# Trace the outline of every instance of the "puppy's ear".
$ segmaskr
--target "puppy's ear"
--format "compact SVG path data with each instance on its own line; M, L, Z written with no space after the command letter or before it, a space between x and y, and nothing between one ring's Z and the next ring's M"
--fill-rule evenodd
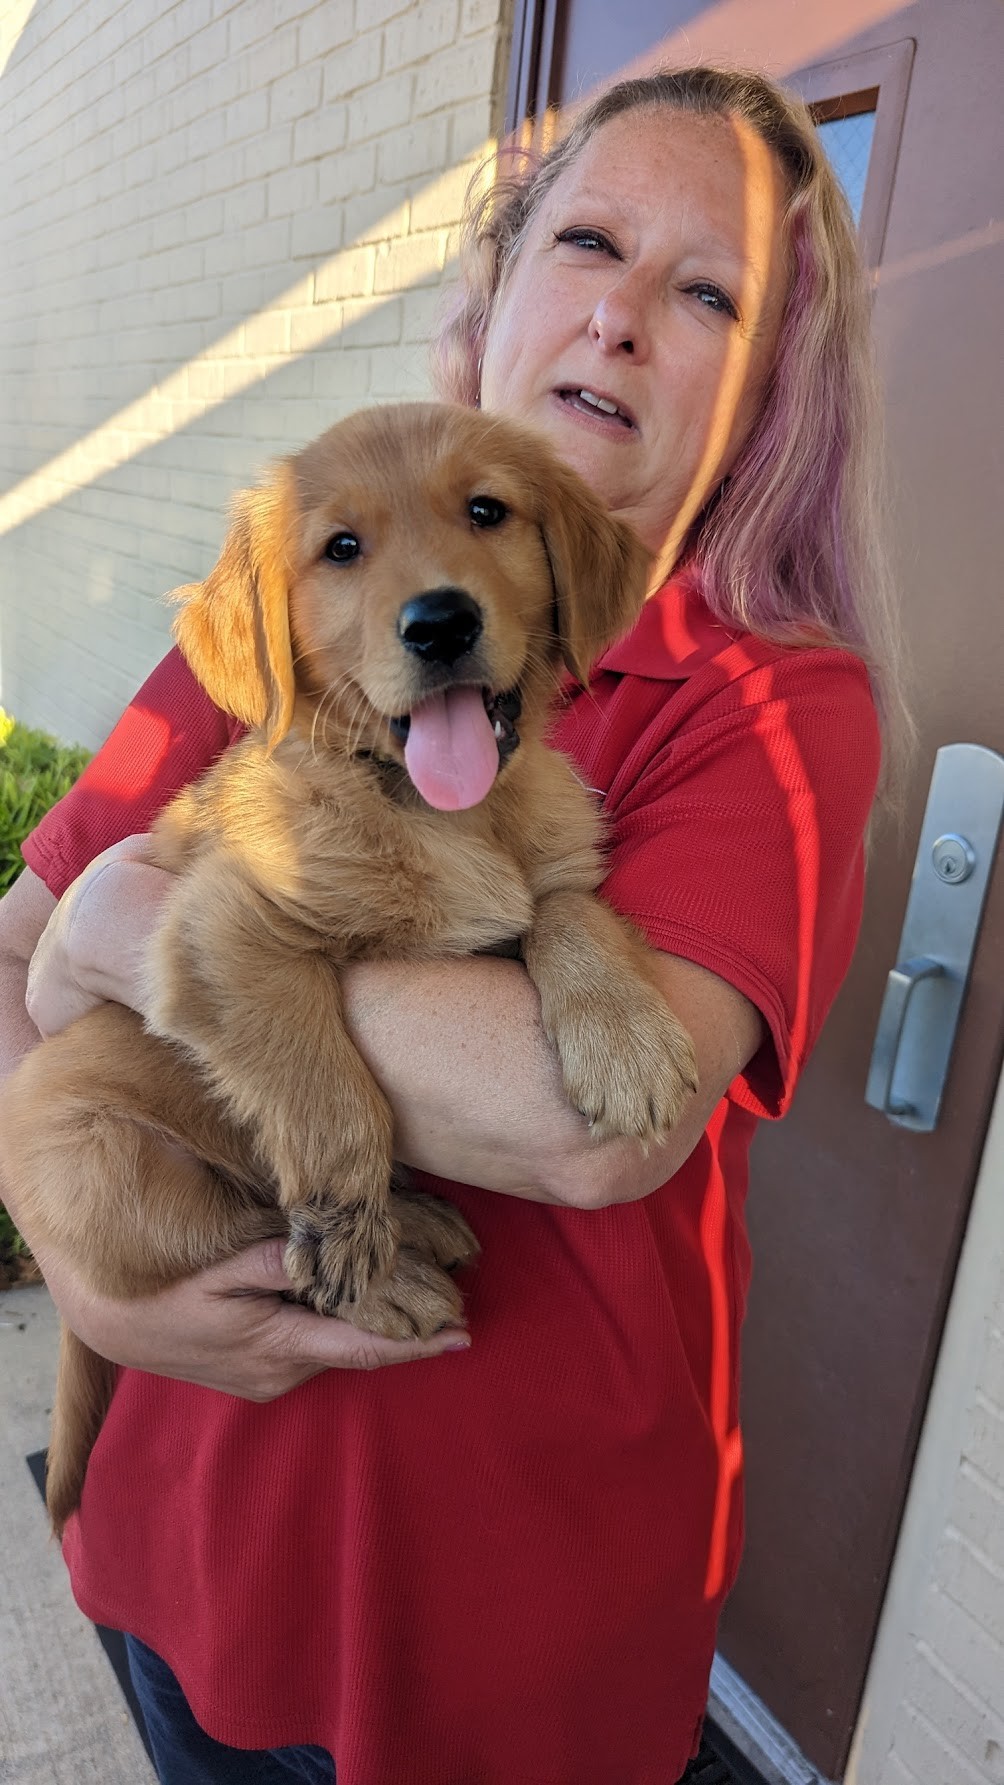
M541 526L553 577L559 639L564 663L581 684L585 684L591 665L614 641L630 629L640 615L647 591L652 557L631 527L610 514L576 473L564 466L550 463L540 485L542 507Z
M204 582L179 589L172 598L184 605L173 626L175 640L200 683L217 705L250 726L265 726L270 750L286 735L292 720L295 690L289 618L289 566L286 555L292 541L295 500L291 472L283 465L267 488L240 493L234 505L233 518L219 561Z

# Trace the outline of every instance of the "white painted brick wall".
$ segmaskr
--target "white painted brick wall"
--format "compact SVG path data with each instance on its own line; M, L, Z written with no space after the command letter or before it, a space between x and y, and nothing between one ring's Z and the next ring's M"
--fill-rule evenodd
M880 1632L848 1785L1004 1785L1004 1083L1002 1079L980 1174L887 1605L886 1628Z
M0 118L6 148L0 224L0 699L20 717L68 739L96 746L167 644L169 617L162 594L208 570L223 535L228 497L271 459L367 401L428 395L425 349L449 266L465 183L500 124L513 0L50 0L0 0Z
M914 1637L914 1650L900 1713L895 1725L892 1752L909 1767L921 1785L1004 1785L1004 1261L1002 1257L995 1304L986 1322L986 1342L967 1403L964 1439L945 1529L934 1558Z

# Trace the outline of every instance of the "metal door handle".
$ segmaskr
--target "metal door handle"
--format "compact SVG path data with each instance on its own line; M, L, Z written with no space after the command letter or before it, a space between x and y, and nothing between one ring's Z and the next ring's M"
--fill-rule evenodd
M895 1124L919 1132L930 1132L937 1124L1004 814L1004 756L982 746L956 743L938 750L894 969L888 976L865 1093L866 1100Z
M897 964L889 973L874 1046L866 1093L866 1101L883 1112L895 1116L914 1116L917 1112L913 1105L901 1099L891 1100L892 1084L909 1002L915 987L923 980L940 976L945 971L942 963L930 957L920 957Z

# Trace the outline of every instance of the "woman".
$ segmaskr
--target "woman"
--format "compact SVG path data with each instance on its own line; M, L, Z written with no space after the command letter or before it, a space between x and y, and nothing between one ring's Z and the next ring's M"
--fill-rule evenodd
M693 70L612 88L544 162L502 176L470 221L458 307L439 347L443 394L533 423L652 547L658 571L640 625L596 666L588 691L567 695L554 734L605 803L612 831L608 896L660 949L666 994L696 1040L702 1084L694 1110L665 1147L643 1160L628 1141L594 1146L564 1099L521 965L501 960L355 968L345 982L351 1023L397 1117L397 1154L458 1201L483 1241L484 1259L468 1289L471 1347L455 1332L424 1346L381 1343L282 1303L280 1248L263 1247L145 1303L97 1304L54 1262L46 1274L70 1325L125 1369L65 1545L77 1597L90 1616L128 1631L164 1780L331 1778L358 1785L669 1785L696 1751L720 1607L737 1567L742 1530L736 1348L750 1270L742 1217L748 1147L758 1117L781 1115L849 961L859 920L864 832L879 770L873 693L890 705L882 577L868 507L872 442L867 299L848 216L805 113L760 77ZM27 871L2 906L13 1060L36 1036L18 1007L27 962L64 888L32 966L28 1009L47 1033L102 996L140 1005L138 969L164 887L139 838L162 802L232 739L174 654L155 673L84 781L26 844ZM412 1357L417 1369L360 1372ZM85 863L126 835L81 881Z

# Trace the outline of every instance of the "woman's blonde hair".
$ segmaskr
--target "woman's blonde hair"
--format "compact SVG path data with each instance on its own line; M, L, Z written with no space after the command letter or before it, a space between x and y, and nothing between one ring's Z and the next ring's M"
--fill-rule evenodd
M887 735L887 761L902 757L910 735L890 574L882 541L882 432L870 328L870 291L849 209L806 107L759 73L696 66L621 82L603 93L579 115L565 136L545 155L506 150L497 158L489 186L473 185L463 234L459 286L434 347L434 373L443 396L468 405L478 401L480 357L495 305L544 196L597 130L614 118L636 109L668 107L700 116L743 118L773 151L784 174L787 192L783 223L790 279L776 358L755 424L730 474L694 523L681 553L680 568L692 572L710 609L726 623L793 646L826 640L857 652L868 664Z

